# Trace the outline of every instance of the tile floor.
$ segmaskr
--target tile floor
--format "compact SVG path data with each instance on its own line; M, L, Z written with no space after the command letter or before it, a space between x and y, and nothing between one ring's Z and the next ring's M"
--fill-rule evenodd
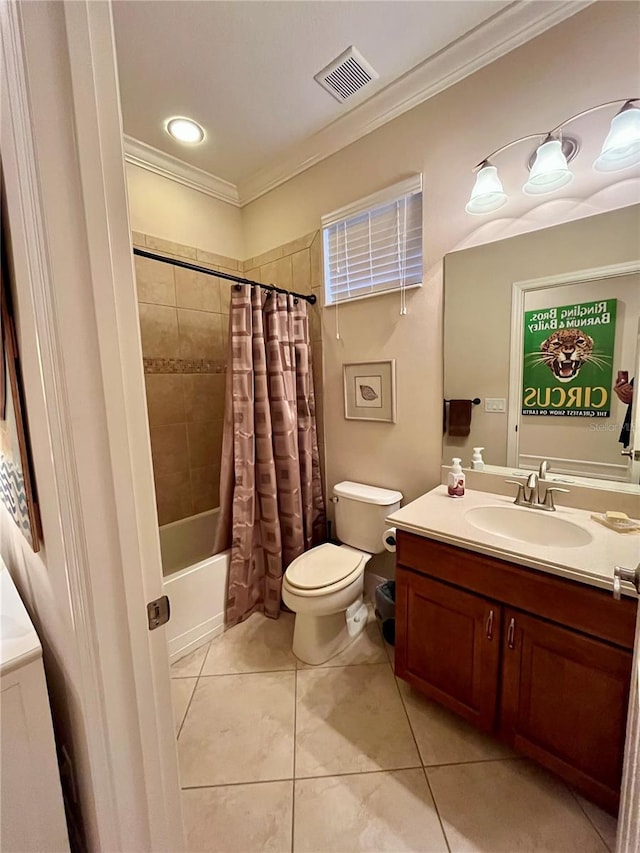
M258 614L172 665L172 685L188 850L248 853L387 851L519 853L606 853L615 849L615 820L574 793L566 785L426 699L394 677L390 660L393 649L386 650L375 620L348 650L321 667L306 667L291 654L293 615L283 613L277 622Z

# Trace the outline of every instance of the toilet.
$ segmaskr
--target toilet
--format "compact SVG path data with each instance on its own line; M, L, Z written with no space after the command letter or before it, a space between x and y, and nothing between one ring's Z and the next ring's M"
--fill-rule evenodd
M302 554L291 563L284 574L282 590L283 602L296 614L292 649L295 656L303 662L313 665L322 664L342 650L360 634L366 625L368 612L363 600L364 569L371 556L384 550L383 537L386 517L399 508L402 497L401 492L345 481L335 485L333 490L335 509L335 528L337 537L343 544L324 543Z

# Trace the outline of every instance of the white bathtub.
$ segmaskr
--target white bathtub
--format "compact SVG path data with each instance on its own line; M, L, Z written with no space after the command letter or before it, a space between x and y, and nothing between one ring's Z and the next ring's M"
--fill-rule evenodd
M226 551L212 556L214 538L218 517L218 510L214 509L197 515L161 526L159 531L164 579L164 590L171 602L171 616L168 626L168 645L170 660L174 661L222 633L224 629L224 605L230 557L230 552Z

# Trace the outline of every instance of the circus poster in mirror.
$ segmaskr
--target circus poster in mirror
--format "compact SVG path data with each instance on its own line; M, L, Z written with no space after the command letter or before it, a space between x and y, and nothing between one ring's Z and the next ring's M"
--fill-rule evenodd
M386 360L363 363L344 363L343 369L345 419L375 421L392 423L396 423L395 360Z
M6 241L3 234L0 280L0 447L0 500L35 553L40 550L41 533L40 520L31 473L29 452L16 336L11 307L6 253Z

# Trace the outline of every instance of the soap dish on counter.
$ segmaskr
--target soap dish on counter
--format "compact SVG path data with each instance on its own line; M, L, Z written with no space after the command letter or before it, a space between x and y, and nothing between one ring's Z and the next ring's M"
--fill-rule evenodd
M592 513L591 519L616 532L623 533L640 533L640 520L630 519L622 513Z

